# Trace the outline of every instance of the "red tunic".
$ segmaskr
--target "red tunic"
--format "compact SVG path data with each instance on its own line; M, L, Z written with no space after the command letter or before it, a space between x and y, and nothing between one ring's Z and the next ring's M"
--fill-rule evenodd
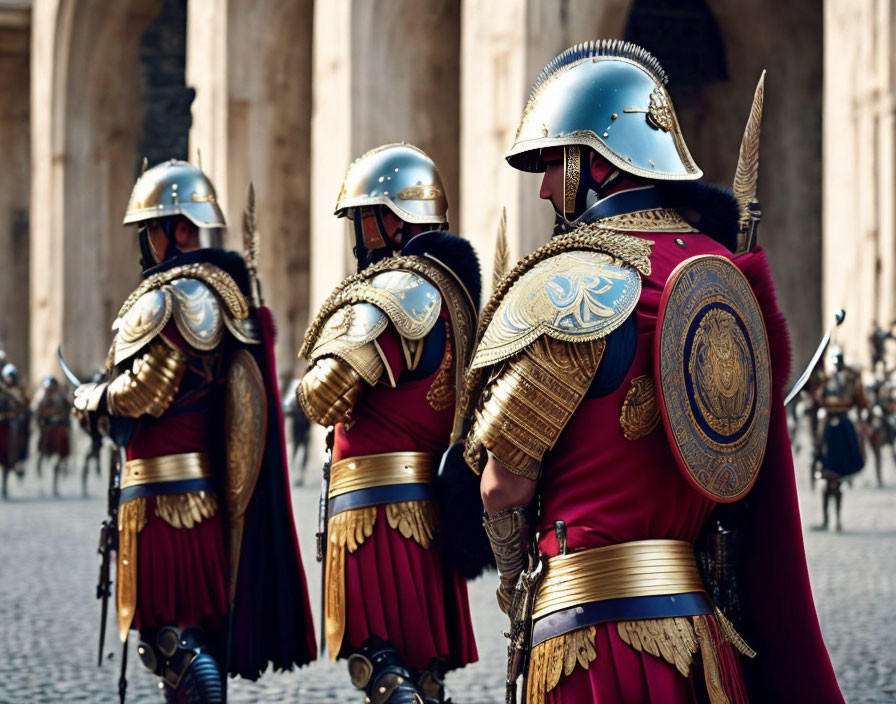
M218 631L225 627L228 610L227 587L228 567L221 510L192 528L175 528L156 515L156 499L146 498L146 526L137 536L137 602L133 626L138 629L173 624L183 627L200 626L207 630ZM188 391L181 390L161 418L142 416L137 422L126 451L127 460L175 454L198 452L212 454L214 473L218 477L223 471L219 434L221 421L219 410L223 404L223 376L220 368L214 371L214 379ZM188 368L181 388L188 384L187 376L197 374L204 364L221 358L220 349L209 353L199 353L185 342L173 322L169 322L162 334L188 356Z
M544 463L541 492L540 549L547 556L557 556L559 547L553 528L555 520L566 521L569 552L646 539L673 539L694 542L715 504L692 488L679 470L661 424L648 435L633 441L625 439L620 421L621 406L634 378L643 375L653 378L653 347L658 308L663 288L670 273L683 259L702 254L716 254L731 257L730 252L704 234L643 233L643 237L655 242L651 255L652 274L642 278L642 293L636 308L638 337L634 359L624 380L616 390L603 397L583 401ZM693 702L693 685L662 658L636 651L619 638L614 624L597 625L596 647L597 658L586 671L579 666L548 695L552 704L581 704L585 702ZM676 237L684 241L685 247L675 244Z
M346 627L341 653L345 655L359 648L368 637L378 636L392 642L410 668L424 668L437 659L452 667L460 667L478 659L469 609L465 579L444 568L438 548L425 549L388 526L384 508L379 506L373 533L355 552L345 552ZM383 383L368 389L352 411L352 424L348 432L342 423L336 426L333 460L388 452L411 451L441 454L448 446L454 416L453 407L435 411L426 397L439 372L418 380L401 380L400 375L405 369L397 333L391 325L378 339L397 384L394 389ZM441 318L448 323L448 314L443 306Z

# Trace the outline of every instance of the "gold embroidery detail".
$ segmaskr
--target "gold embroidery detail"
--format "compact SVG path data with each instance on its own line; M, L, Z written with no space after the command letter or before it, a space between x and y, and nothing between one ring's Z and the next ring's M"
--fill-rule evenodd
M605 337L628 319L637 304L641 290L641 279L635 271L610 255L591 251L562 252L538 264L524 274L503 300L480 340L471 366L475 368L494 364L514 355L542 335L567 342L585 342Z
M218 512L218 505L217 496L213 493L202 491L177 494L160 495L156 497L156 503L155 514L166 523L176 529L191 529L206 519L213 517Z
M354 553L372 534L377 514L377 506L345 510L330 517L328 521L328 542L326 556L325 579L325 635L331 661L335 661L340 651L345 630L346 613L345 592L345 548Z
M646 619L634 621L622 621L615 623L620 638L638 652L645 652L663 659L674 666L684 677L688 677L693 659L698 649L697 638L691 621L685 617Z
M717 644L712 636L708 621L708 617L704 615L693 616L693 626L701 654L705 683L710 704L730 704L721 677L721 671L717 651Z
M597 223L602 226L614 230L638 232L671 232L676 233L699 232L692 226L673 209L659 208L631 212L614 215L599 219Z
M119 506L118 517L119 540L117 570L117 594L119 637L124 642L134 618L137 600L137 534L146 526L146 499L141 497L124 503Z
M530 658L526 704L543 704L548 693L556 687L562 676L569 676L574 670L577 664L586 670L597 657L595 642L596 626L587 626L549 639L535 646L532 650Z
M431 408L436 411L442 411L454 406L456 397L455 386L451 373L454 360L450 333L446 338L445 353L437 375L426 394L426 398Z
M753 660L757 655L756 651L751 648L736 630L731 622L727 619L719 608L715 607L714 611L719 628L725 639L732 644L735 649L741 654Z
M750 369L750 353L747 340L733 315L723 309L714 309L704 315L694 336L690 351L689 376L699 383L700 393L695 393L694 398L706 423L716 432L726 436L736 434L751 418L749 410L755 394L755 387L746 372Z
M405 539L412 539L425 549L429 548L438 531L438 517L435 505L432 501L422 500L387 503L384 507L388 524L392 529L398 531Z
M632 379L630 387L623 401L619 421L625 437L629 440L635 440L651 433L658 425L660 421L660 416L653 379L648 376L642 375Z

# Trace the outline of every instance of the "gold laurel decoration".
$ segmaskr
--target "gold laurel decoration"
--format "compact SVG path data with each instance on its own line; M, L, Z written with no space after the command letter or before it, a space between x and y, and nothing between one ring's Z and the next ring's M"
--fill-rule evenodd
M620 638L638 652L646 652L662 659L674 666L684 677L688 677L693 659L699 648L693 625L688 618L675 617L673 618L647 619L617 622L616 627Z
M390 503L384 505L388 525L407 539L412 539L425 549L429 549L433 540L438 532L438 517L435 505L431 500L415 500Z
M213 517L218 512L218 505L217 496L213 493L201 491L187 493L162 495L156 497L155 515L166 523L176 529L191 529L206 519Z
M325 635L331 661L335 661L339 653L344 635L346 618L345 585L345 548L354 553L372 534L377 515L377 506L346 510L330 517L328 521L328 544L326 554L325 581Z
M578 665L587 670L597 656L595 644L596 626L588 626L549 639L535 646L532 650L530 658L526 704L543 704L548 693L556 687L562 676L569 676Z
M635 440L650 434L658 425L660 421L660 416L653 379L646 375L641 375L632 379L630 387L622 404L619 421L626 439Z
M699 643L705 684L710 704L729 704L729 699L726 694L721 675L721 670L718 658L717 648L718 644L712 636L707 616L703 615L692 616L695 635Z
M453 407L456 399L455 386L451 373L454 360L450 333L446 338L446 344L444 356L437 375L427 392L426 398L431 408L436 411L441 411Z

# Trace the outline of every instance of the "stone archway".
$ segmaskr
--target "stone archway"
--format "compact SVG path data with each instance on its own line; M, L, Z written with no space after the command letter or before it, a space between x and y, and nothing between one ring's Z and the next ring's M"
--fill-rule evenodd
M142 34L162 8L162 0L133 0L111 3L94 0L36 0L33 7L32 65L35 77L32 93L32 119L31 292L32 319L31 338L32 377L56 371L55 350L62 343L71 366L84 375L104 362L111 324L121 301L139 280L139 255L135 236L121 226L121 221L134 178L144 113L139 60Z

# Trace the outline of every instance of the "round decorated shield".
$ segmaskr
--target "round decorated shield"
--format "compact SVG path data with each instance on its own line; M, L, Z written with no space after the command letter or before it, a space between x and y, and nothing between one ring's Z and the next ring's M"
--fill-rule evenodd
M762 313L747 279L729 259L708 254L687 259L672 272L664 288L658 314L654 361L660 410L668 438L685 477L701 493L718 502L731 502L742 498L754 484L765 454L771 406L771 376L768 343Z

